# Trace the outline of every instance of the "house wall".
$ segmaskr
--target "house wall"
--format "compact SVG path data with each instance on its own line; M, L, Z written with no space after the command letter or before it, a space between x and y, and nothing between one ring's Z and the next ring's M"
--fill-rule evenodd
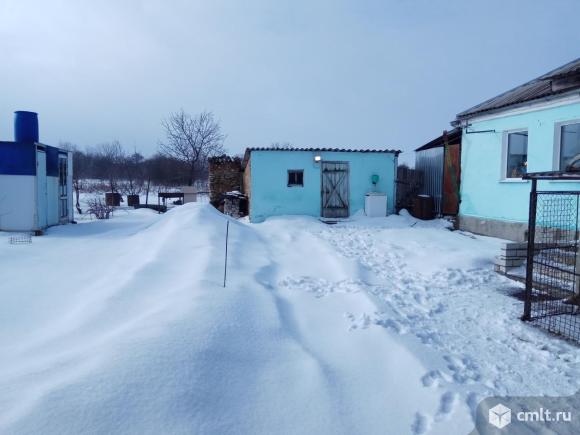
M397 163L397 155L389 153L329 152L289 151L251 151L251 189L250 218L251 222L259 222L271 216L280 215L307 215L317 217L321 216L321 164L314 161L315 155L320 155L323 161L344 161L349 162L350 215L364 209L365 193L373 190L371 179L372 174L378 174L380 178L376 190L387 193L387 205L388 213L394 213L395 187L395 174ZM304 187L287 187L287 170L302 169L304 173Z
M48 199L47 204L47 218L48 226L56 225L60 223L59 214L59 178L55 177L47 176L47 195Z
M43 224L39 226L38 222L45 222L49 226L74 221L72 178L72 153L68 153L69 166L67 184L69 217L61 221L59 217L58 160L58 149L53 147L39 146L43 150L42 155L46 157L45 171L41 170L38 173L46 173L46 207L39 207L38 195L39 179L37 175L37 145L31 144L25 144L9 142L0 142L0 231L32 231L45 229Z
M467 134L463 130L461 162L462 175L461 184L460 228L478 233L516 240L524 240L529 210L529 194L531 186L529 181L503 178L504 146L504 137L509 130L528 129L528 172L557 170L554 161L554 154L556 147L556 123L577 119L580 119L580 101L567 104L509 112L491 119L483 118L470 120L469 131L488 130L497 130L492 133ZM539 183L538 188L544 190L580 190L580 182L545 181Z
M36 203L35 199L36 191L36 176L26 175L0 175L0 231L29 231L36 228L35 215L35 211Z

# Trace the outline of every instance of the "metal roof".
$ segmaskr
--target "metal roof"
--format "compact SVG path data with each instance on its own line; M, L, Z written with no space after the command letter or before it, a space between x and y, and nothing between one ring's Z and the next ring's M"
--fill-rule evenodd
M398 156L402 152L401 150L387 149L354 149L338 148L316 147L247 147L245 153L243 163L244 168L252 151L285 151L308 152L345 152L368 153L390 153Z
M580 90L580 57L539 77L514 88L497 96L472 107L458 114L453 124L458 125L460 121L475 115L491 111L495 111L518 104L567 93L573 90Z
M444 135L442 135L414 150L417 152L439 147L443 147L445 143ZM447 133L447 140L450 144L461 142L462 133L462 129L458 127L454 128L454 129Z
M382 149L356 149L336 148L314 147L286 147L288 148L280 147L250 147L246 149L246 152L250 151L285 151L320 152L351 152L374 153L391 153L398 154L402 152L400 150Z

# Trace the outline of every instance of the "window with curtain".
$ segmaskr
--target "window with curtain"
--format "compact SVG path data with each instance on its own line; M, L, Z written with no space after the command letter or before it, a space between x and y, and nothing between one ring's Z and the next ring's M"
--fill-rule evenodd
M527 157L528 135L528 131L512 132L508 134L507 143L507 161L506 178L521 178L527 171Z

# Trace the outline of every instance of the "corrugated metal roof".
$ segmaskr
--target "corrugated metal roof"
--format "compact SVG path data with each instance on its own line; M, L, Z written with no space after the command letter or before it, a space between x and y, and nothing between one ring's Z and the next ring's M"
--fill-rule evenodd
M384 149L357 149L335 148L313 147L286 147L288 148L280 147L250 147L246 149L246 152L250 151L285 151L328 152L350 152L373 153L391 153L398 154L402 152L400 150Z
M417 152L439 147L443 147L445 142L443 134L427 143L416 149L415 148L415 152ZM455 143L461 142L462 132L461 128L457 127L447 133L447 137L448 143L454 144Z
M336 148L314 147L248 147L246 149L242 165L245 167L252 151L287 151L310 152L346 152L369 153L389 153L398 155L403 151L391 149L356 149Z
M494 110L502 109L513 105L566 93L572 90L580 89L580 58L555 69L537 78L472 107L458 114L455 123L456 124L461 120L475 115ZM563 83L560 81L570 79Z

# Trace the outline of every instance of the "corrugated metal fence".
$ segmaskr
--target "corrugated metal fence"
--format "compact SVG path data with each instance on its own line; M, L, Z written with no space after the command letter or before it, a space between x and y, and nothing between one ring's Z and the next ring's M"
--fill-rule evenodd
M432 196L434 200L435 213L440 216L442 212L443 181L444 159L444 147L433 148L416 152L416 157L415 170L421 174L422 184L419 193Z

